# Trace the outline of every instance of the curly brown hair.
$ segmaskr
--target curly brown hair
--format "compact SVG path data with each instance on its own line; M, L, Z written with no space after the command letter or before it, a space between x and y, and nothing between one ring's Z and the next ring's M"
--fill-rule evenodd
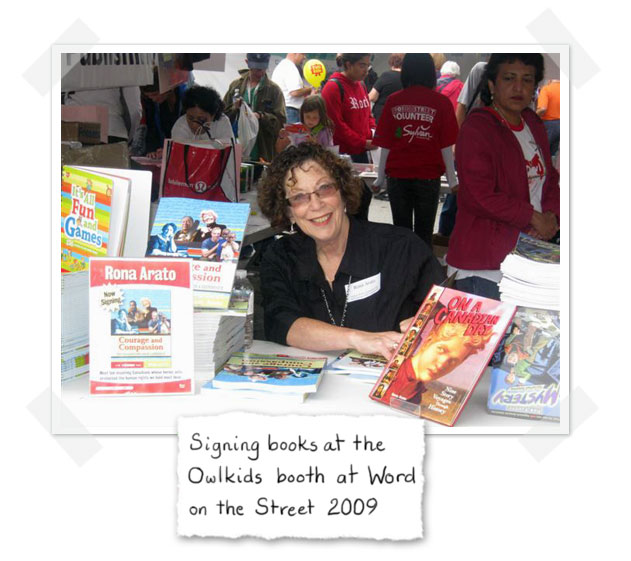
M332 178L339 189L348 214L355 214L358 210L360 205L363 187L361 180L353 174L351 165L338 157L329 150L316 143L310 142L304 142L296 146L289 146L275 157L258 187L258 203L262 212L268 219L273 227L279 229L287 229L290 225L288 214L289 203L286 198L285 185L295 179L292 172L296 168L311 160L319 164Z

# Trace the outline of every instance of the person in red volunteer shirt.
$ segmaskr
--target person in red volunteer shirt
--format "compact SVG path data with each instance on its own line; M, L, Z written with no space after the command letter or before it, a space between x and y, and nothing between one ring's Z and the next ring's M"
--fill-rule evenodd
M436 83L436 71L433 60L429 53L407 53L403 60L401 74L403 89L390 95L383 109L375 135L374 145L382 147L382 152L376 185L381 185L387 175L387 187L394 225L410 228L431 247L433 229L438 205L441 176L446 170L450 187L457 189L457 181L454 169L452 147L457 140L458 128L453 107L448 98L434 90Z

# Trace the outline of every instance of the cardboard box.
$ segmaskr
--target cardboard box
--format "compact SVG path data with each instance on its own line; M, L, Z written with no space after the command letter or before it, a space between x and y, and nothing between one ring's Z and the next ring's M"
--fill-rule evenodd
M127 143L123 142L109 144L103 144L75 149L73 149L66 145L61 145L61 155L62 165L74 165L98 167L105 167L129 169L130 165L129 152Z
M108 141L109 126L108 115L108 108L105 106L96 106L61 105L61 120L67 122L100 123L100 139L105 145Z
M78 122L67 122L61 121L61 141L77 141L83 144L88 144L92 145L101 143L101 128L100 123Z

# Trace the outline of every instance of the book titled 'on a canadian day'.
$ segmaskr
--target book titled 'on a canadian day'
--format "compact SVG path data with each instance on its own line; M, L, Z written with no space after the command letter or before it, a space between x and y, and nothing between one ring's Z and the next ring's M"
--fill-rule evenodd
M193 300L191 285L191 259L163 259L91 258L89 267L90 285L90 394L95 395L145 394L193 394L194 367Z
M373 400L448 426L454 425L516 311L513 305L447 288L434 286L421 306L395 353L369 395Z

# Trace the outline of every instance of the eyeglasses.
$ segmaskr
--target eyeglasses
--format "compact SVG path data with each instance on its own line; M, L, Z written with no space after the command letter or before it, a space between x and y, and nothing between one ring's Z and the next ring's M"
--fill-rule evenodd
M305 206L311 201L311 195L316 195L318 199L321 199L333 196L338 189L337 185L330 183L322 185L315 190L311 192L300 193L296 195L286 198L290 206L295 207Z

